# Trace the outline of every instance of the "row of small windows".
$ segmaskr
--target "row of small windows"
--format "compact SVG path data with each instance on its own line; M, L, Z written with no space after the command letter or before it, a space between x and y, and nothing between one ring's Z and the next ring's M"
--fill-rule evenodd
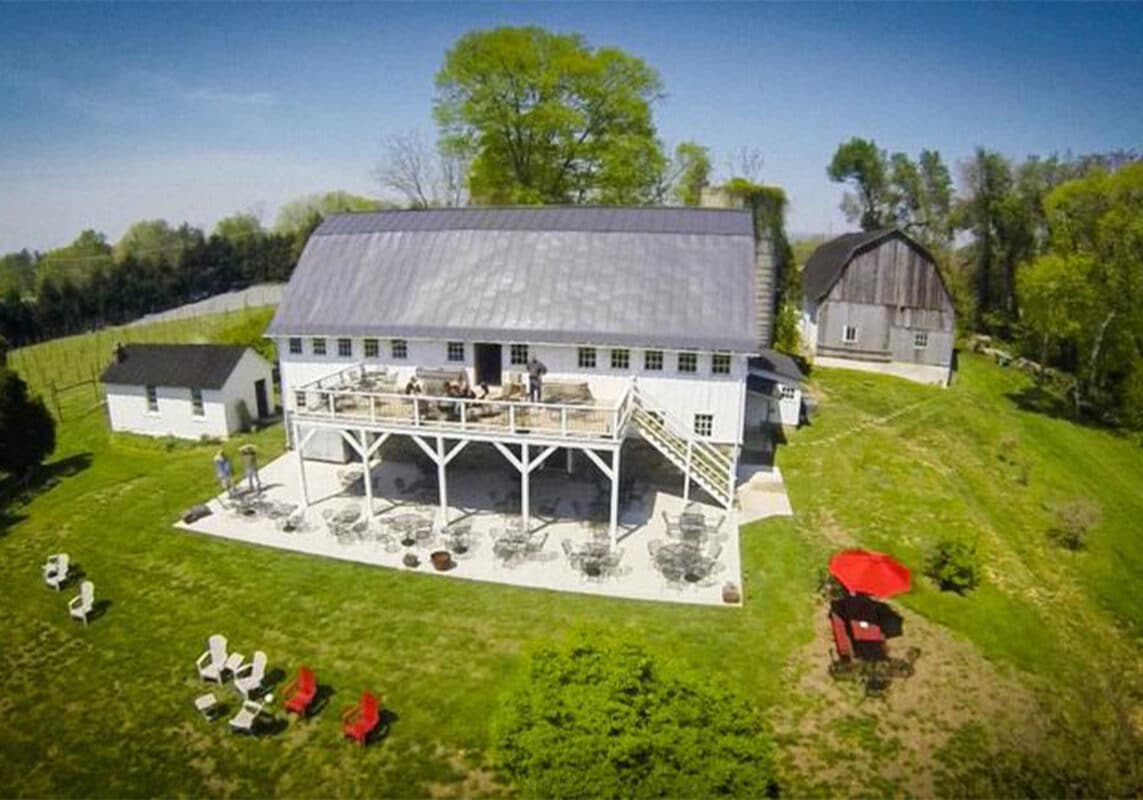
M204 416L205 413L202 393L201 389L191 388L192 414L195 416ZM155 413L159 411L157 388L156 386L146 386L146 400L148 412Z
M579 347L577 353L578 367L582 369L594 369L598 367L597 348L589 347ZM664 367L664 353L660 350L644 350L643 366L644 371L662 371ZM630 349L610 349L610 368L617 370L628 370L631 366ZM677 370L682 373L697 373L698 354L694 352L679 352L677 356ZM711 359L711 374L731 374L731 357L729 353L713 353ZM529 346L525 344L510 344L509 359L511 365L526 365L529 360ZM447 359L451 362L464 362L466 358L466 347L464 342L447 342ZM406 340L393 338L390 342L390 356L397 361L408 358L408 345ZM379 339L366 337L363 341L364 358L379 358ZM351 338L337 338L337 356L347 358L353 357L353 343ZM313 355L327 355L326 338L316 337L310 341ZM303 352L303 341L301 337L291 337L289 341L289 353L300 356Z
M843 328L843 344L855 344L858 339L858 330L856 326L846 325ZM925 349L928 344L928 331L915 331L913 338L913 345L915 349Z

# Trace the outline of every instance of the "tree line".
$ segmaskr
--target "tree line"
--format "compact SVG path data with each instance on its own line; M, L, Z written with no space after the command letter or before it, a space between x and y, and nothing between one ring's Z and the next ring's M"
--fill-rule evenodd
M239 213L219 221L210 234L187 224L175 227L164 220L143 220L132 225L117 243L110 244L102 233L85 230L69 245L42 253L18 252L0 257L0 333L13 347L127 322L141 316L260 282L287 281L310 234L325 214L350 210L366 210L380 207L378 201L339 192L301 198L283 206L273 229L267 231L254 214Z
M1133 150L1075 156L1030 156L1018 162L982 146L960 164L957 183L937 150L923 150L915 160L903 152L888 153L872 140L853 138L839 146L826 170L831 180L848 185L840 207L849 220L867 230L898 226L932 251L954 295L963 330L999 336L1044 367L1056 367L1075 377L1068 393L1077 413L1090 406L1111 422L1143 428L1143 158Z

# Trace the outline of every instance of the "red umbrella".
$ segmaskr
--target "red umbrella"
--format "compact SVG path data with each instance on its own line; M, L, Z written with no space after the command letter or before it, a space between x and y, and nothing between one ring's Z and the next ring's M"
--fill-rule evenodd
M851 592L858 592L885 598L908 591L910 584L910 571L890 555L858 549L853 549L837 553L830 560L829 571L837 580Z

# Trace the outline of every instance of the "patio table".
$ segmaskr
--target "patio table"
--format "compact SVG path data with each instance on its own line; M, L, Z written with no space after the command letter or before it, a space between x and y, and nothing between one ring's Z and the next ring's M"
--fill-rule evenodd
M662 574L670 580L683 580L691 577L700 578L705 576L706 567L702 550L698 547L688 542L673 542L662 545L655 559L656 565Z
M409 546L416 541L430 538L432 530L432 521L419 514L413 513L404 513L393 517L390 521L391 527L401 535L402 544Z
M862 620L850 620L850 627L854 641L871 642L883 642L885 638L881 629L877 624Z

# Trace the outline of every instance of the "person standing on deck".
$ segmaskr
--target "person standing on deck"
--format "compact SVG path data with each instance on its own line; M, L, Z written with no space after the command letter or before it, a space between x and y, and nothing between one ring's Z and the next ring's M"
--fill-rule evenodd
M547 367L533 355L530 359L527 365L529 377L529 399L533 402L542 402L542 384L543 376L547 371Z

